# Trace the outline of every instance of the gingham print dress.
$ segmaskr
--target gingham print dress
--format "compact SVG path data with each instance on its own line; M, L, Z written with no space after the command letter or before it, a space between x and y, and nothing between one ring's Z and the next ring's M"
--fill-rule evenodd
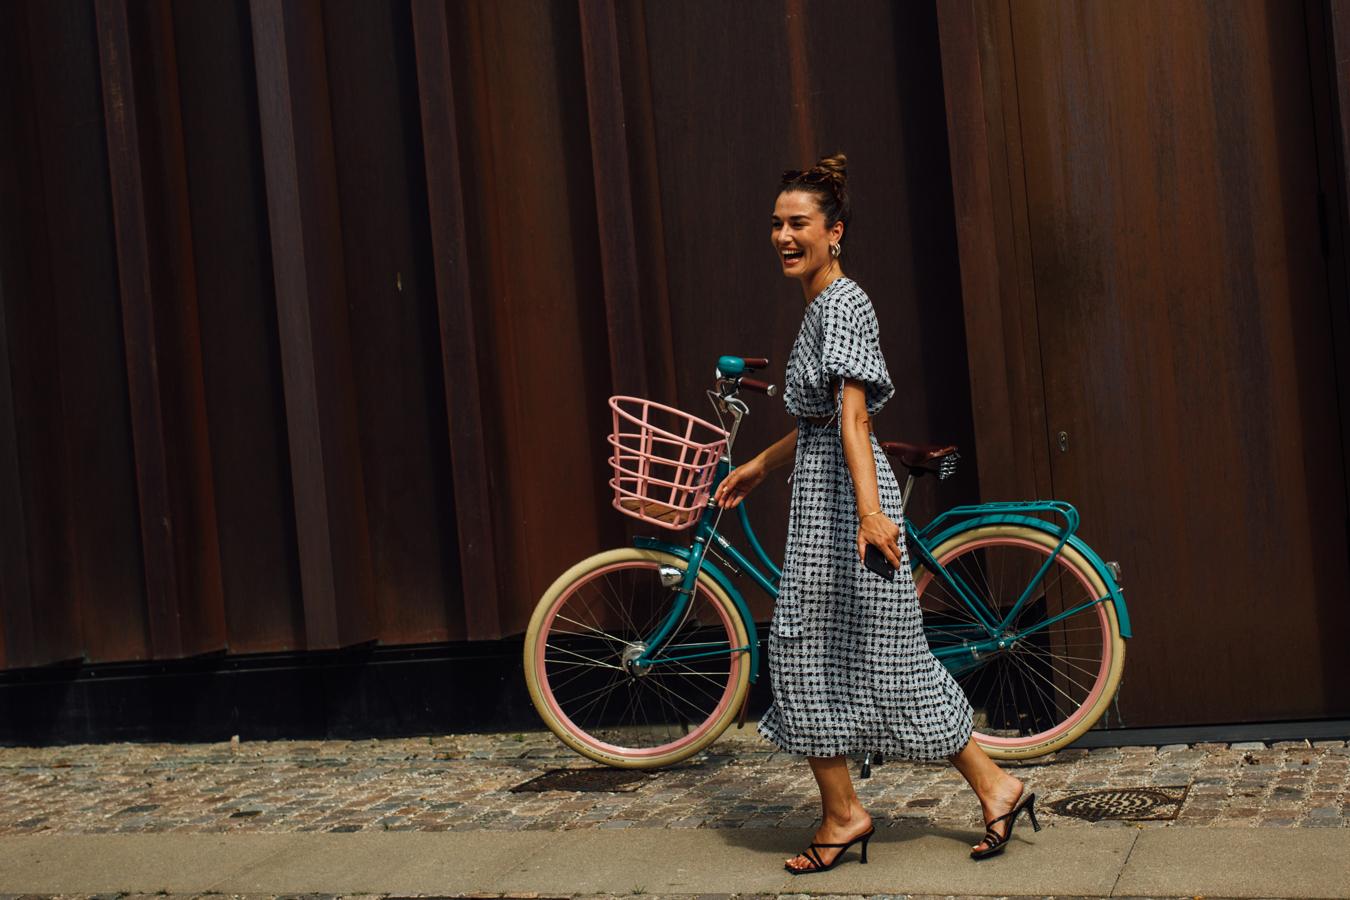
M834 417L828 425L817 426L799 418L783 578L770 629L768 658L774 702L759 722L759 733L785 751L820 757L879 752L889 757L936 761L962 750L972 734L972 709L957 683L928 650L903 534L899 540L903 565L890 582L863 568L857 553L858 510L840 435L837 381L841 376L865 383L868 413L876 414L895 391L879 347L879 327L869 298L853 280L839 277L810 303L788 360L784 397L788 412L794 416ZM882 509L902 528L901 491L875 435L871 438Z

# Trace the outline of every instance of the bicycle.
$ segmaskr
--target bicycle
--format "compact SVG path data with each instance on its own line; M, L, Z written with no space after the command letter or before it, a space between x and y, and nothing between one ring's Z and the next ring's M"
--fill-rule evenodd
M715 387L709 391L719 426L655 402L629 397L611 397L614 507L625 514L673 531L694 530L688 545L647 536L582 560L560 575L540 598L525 635L524 662L529 693L543 721L565 744L590 759L616 767L653 768L680 762L708 747L736 718L744 725L750 684L759 679L761 650L753 617L728 572L744 576L773 598L782 572L756 538L745 502L735 508L753 560L718 530L723 511L708 498L732 467L730 451L748 406L738 395L743 388L773 396L776 388L748 376L769 361L723 355L717 363ZM1078 536L1079 515L1072 505L1057 500L965 505L948 510L920 528L906 517L904 524L928 645L958 681L975 709L975 740L995 759L1023 759L1044 755L1069 745L1096 723L1116 697L1131 629L1116 563L1107 563ZM943 481L955 471L957 447L880 442L908 471L901 504L906 507L916 480L930 474ZM873 758L863 760L864 778Z

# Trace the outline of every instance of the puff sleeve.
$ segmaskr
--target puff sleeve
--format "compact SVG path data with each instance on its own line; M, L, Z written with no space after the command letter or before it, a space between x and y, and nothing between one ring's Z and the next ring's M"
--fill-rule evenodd
M874 309L866 295L858 289L834 295L822 310L821 326L822 334L821 370L829 379L840 377L860 381L865 385L866 403L869 414L876 414L896 391L890 378L879 344L879 329Z

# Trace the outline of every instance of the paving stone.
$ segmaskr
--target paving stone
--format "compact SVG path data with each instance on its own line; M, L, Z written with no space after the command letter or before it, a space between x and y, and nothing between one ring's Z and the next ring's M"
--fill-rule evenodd
M1055 761L1064 762L1068 762L1085 759L1093 752L1086 749L1066 749L1058 752L1055 756ZM1110 753L1100 758L1111 758Z
M1225 751L1229 749L1229 744L1222 742L1198 742L1192 745L1193 749L1201 750L1210 753Z
M1267 749L1264 742L1255 741L1249 742L1235 742L1230 745L1232 750L1251 751L1258 751Z

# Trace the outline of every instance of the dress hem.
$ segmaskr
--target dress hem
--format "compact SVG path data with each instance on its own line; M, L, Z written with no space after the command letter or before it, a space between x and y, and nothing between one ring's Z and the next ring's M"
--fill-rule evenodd
M758 733L781 751L798 755L819 758L828 758L840 756L861 756L868 752L879 753L887 759L916 762L936 762L947 761L950 757L959 753L973 740L973 726L950 752L937 752L931 755L917 754L911 750L903 748L898 749L896 744L879 741L869 745L849 745L840 747L829 747L822 752L817 746L795 745L775 738L761 729L757 728Z

